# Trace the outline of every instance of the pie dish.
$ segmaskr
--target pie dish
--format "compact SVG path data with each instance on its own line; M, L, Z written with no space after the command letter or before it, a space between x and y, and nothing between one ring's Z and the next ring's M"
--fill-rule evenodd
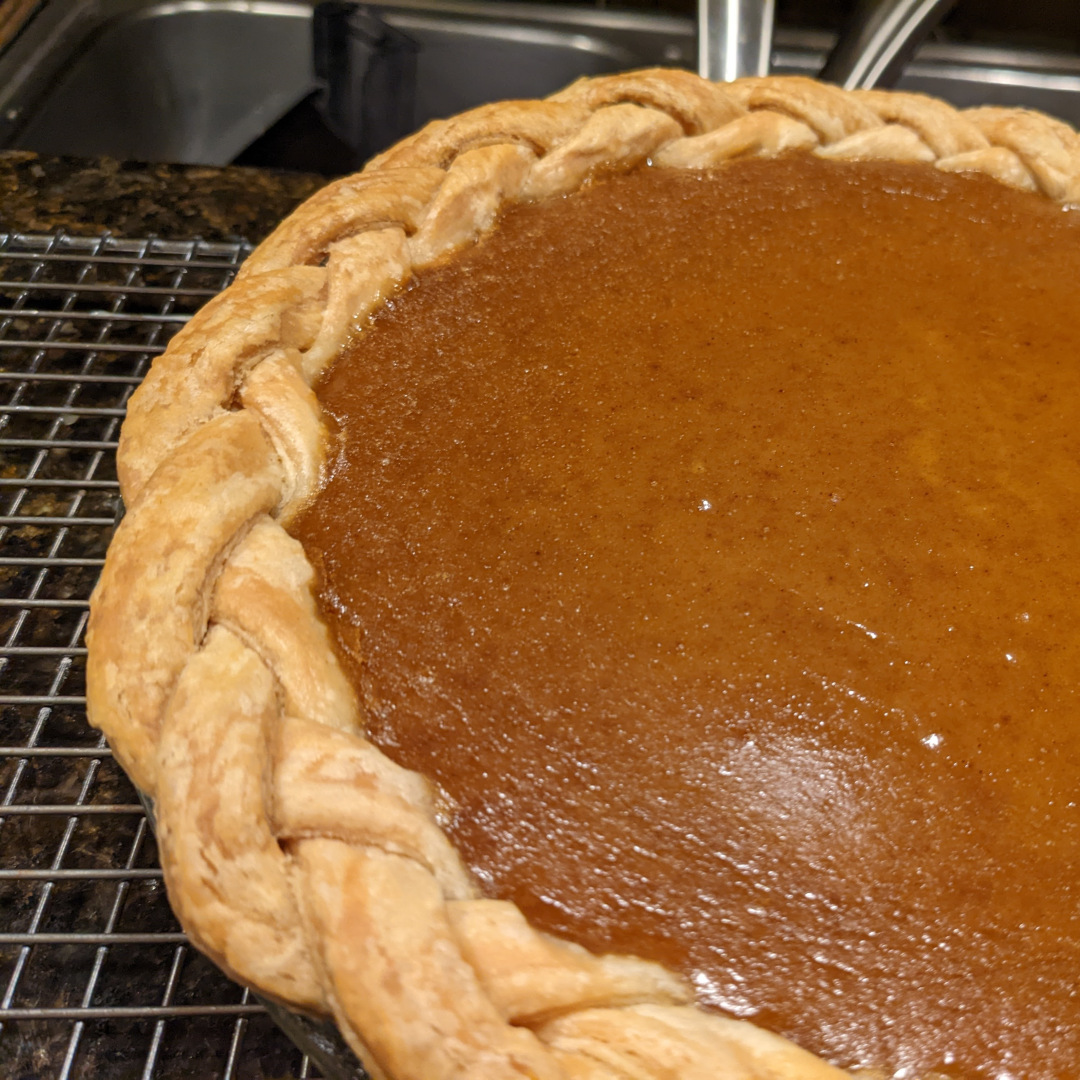
M485 898L443 830L446 808L425 779L394 764L364 736L361 712L312 595L314 573L303 549L284 528L317 491L334 447L312 387L358 328L412 276L480 238L506 204L554 199L572 192L597 173L631 169L647 159L661 168L699 169L750 155L773 157L795 149L838 160L922 161L945 171L979 172L1062 203L1080 201L1080 139L1066 126L1036 114L990 108L962 111L917 95L841 91L798 78L747 79L721 87L673 70L582 80L549 100L488 106L430 126L303 204L248 260L234 285L204 308L175 339L131 401L117 458L126 512L92 601L87 690L90 715L135 783L155 800L162 860L172 905L193 941L232 976L299 1011L332 1017L373 1075L422 1080L443 1076L586 1078L728 1076L763 1080L843 1076L840 1071L763 1028L698 1008L683 978L633 956L599 956L534 930L513 903Z

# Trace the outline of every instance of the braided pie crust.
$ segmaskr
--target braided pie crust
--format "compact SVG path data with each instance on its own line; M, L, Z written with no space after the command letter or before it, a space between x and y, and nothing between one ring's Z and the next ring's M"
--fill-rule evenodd
M913 94L843 91L800 78L761 78L718 86L681 71L654 70L583 80L545 100L491 105L430 125L300 206L247 260L232 287L206 305L175 338L131 399L117 465L127 514L116 534L91 605L87 686L91 722L105 732L122 766L156 804L161 857L171 902L192 941L233 977L298 1010L332 1017L374 1077L425 1080L466 1076L494 1080L657 1080L661 1077L825 1080L845 1074L753 1024L700 1010L683 978L633 956L598 956L532 929L515 905L483 897L440 826L440 805L427 780L393 763L364 737L362 717L312 597L313 569L283 524L319 487L329 446L313 384L377 307L415 272L478 240L507 202L541 200L573 191L597 170L628 169L648 158L655 166L695 170L746 155L774 156L798 148L829 158L919 161L950 171L977 171L1061 202L1080 201L1080 136L1058 121L1033 113L995 108L960 110Z

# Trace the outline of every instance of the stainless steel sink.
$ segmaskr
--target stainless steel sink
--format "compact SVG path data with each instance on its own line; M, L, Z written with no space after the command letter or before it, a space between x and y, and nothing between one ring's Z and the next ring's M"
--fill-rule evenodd
M312 63L311 33L313 0L97 0L90 2L53 1L0 61L0 145L52 153L101 154L144 160L226 164L316 86ZM581 12L497 3L404 5L372 5L419 44L416 96L416 124L498 98L544 96L583 74L596 74L652 64L689 62L693 33L684 19L611 14L598 9Z
M0 58L0 146L81 155L106 154L125 159L225 165L316 88L311 43L313 0L47 0L39 14ZM487 101L545 95L577 77L650 65L696 66L695 26L691 18L605 9L461 0L402 0L371 5L418 44L415 124ZM958 104L1028 104L1080 124L1080 59L1069 55L928 44L908 67L900 85L942 96ZM774 38L773 70L816 74L833 42L830 35L779 28Z
M310 7L297 3L220 4L181 2L140 4L120 3L69 6L44 45L21 93L17 85L4 85L12 100L0 102L10 133L7 145L52 153L99 154L153 161L224 163L311 89Z

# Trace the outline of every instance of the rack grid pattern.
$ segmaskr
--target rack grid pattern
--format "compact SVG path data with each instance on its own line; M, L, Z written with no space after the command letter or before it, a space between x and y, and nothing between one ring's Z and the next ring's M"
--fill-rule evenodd
M86 609L120 508L114 453L127 399L155 356L198 307L228 284L249 248L241 244L69 237L61 235L0 234L0 1075L16 1080L219 1078L230 1080L314 1077L314 1067L276 1028L261 1005L190 947L168 908L152 833L135 791L100 736L86 722L84 695Z

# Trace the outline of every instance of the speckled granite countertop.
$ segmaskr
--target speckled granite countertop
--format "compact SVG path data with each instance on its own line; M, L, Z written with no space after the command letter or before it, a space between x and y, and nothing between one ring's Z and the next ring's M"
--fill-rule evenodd
M98 812L72 817L50 812L6 816L0 843L0 930L37 935L33 948L0 941L0 985L8 986L0 1051L0 1075L20 1080L50 1077L244 1077L250 1080L306 1076L299 1051L249 1002L205 958L180 943L156 869L154 841L143 833L132 790L112 756L96 756L81 703L84 661L74 646L109 530L103 526L117 511L111 457L98 449L115 439L115 415L124 407L130 380L165 333L229 277L231 262L207 256L183 279L190 295L130 297L129 283L166 295L179 263L160 260L134 272L121 253L92 267L63 252L28 286L32 262L11 252L32 249L6 245L0 308L7 308L0 350L0 370L6 375L0 479L33 477L27 491L8 486L1 511L11 516L0 548L9 565L0 568L5 693L69 693L29 705L5 703L0 713L0 747L35 747L34 756L0 755L0 788L23 809L91 803ZM105 159L60 158L0 151L0 232L67 233L77 236L260 241L296 204L326 183L323 177L258 169L128 164ZM51 931L64 943L47 942Z
M74 235L98 235L106 231L121 237L199 238L210 241L245 239L257 243L300 202L326 183L326 178L310 174L237 167L212 167L125 163L106 158L88 159L44 156L24 151L1 151L0 156L0 231L49 232L62 229Z

